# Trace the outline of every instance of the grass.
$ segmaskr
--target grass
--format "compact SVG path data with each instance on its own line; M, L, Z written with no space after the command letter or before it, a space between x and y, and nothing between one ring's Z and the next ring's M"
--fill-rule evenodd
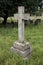
M43 20L39 25L35 26L34 25L30 25L25 27L25 40L29 42L30 42L30 44L32 48L32 54L30 58L29 60L28 58L27 62L25 59L25 62L22 58L21 56L20 58L20 56L16 54L12 54L10 51L10 49L13 44L17 39L18 41L18 31L17 27L11 28L7 28L9 27L3 28L4 27L0 28L0 65L43 65Z

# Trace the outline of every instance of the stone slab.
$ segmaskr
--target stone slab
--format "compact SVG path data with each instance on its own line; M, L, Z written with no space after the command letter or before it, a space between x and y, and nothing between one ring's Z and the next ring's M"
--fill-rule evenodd
M13 45L13 47L18 49L22 51L24 51L28 49L30 49L30 45L29 42L19 43L21 42L15 42Z
M24 58L30 55L31 51L31 49L28 49L24 51L22 51L13 47L11 48L13 53L18 53L19 54Z

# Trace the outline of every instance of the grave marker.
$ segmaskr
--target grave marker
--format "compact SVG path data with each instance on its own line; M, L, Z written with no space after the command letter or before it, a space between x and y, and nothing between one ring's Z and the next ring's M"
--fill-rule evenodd
M14 43L13 47L11 47L11 50L15 53L16 52L21 55L24 59L27 59L28 57L29 54L30 56L31 50L29 42L25 42L24 39L24 20L29 20L29 14L24 14L24 8L25 7L21 6L19 7L18 8L18 14L15 14L14 17L18 19L18 38L19 38L17 42ZM27 17L27 18L26 19L26 17Z

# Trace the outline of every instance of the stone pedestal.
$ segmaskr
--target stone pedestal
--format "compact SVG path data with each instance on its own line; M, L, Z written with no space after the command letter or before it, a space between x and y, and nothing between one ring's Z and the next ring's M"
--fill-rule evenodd
M11 49L12 53L16 53L23 57L24 60L29 58L27 57L30 56L32 50L30 46L29 42L19 43L21 42L16 42L13 44L13 48L12 46Z

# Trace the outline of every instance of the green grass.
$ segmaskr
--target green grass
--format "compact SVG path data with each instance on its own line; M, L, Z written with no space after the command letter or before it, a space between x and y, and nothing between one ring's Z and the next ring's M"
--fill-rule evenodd
M30 58L29 60L28 58L27 62L25 59L25 62L22 58L21 56L20 58L20 56L16 54L12 54L10 51L10 49L13 44L17 39L18 41L18 31L17 27L11 28L7 28L9 27L3 28L4 27L0 28L0 65L43 65L43 20L39 25L35 26L34 25L26 26L25 29L25 40L29 42L30 42L30 44L32 48L32 54Z

